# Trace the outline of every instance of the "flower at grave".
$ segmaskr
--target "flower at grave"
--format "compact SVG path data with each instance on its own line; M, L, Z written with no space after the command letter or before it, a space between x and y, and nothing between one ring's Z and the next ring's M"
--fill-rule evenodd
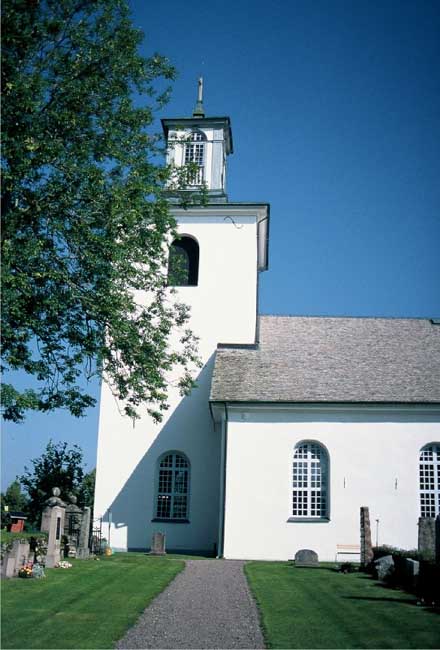
M33 569L32 564L29 564L25 565L19 569L18 576L21 578L31 578L33 577L32 570Z
M72 564L67 561L61 561L55 564L55 568L58 568L67 569L72 567Z

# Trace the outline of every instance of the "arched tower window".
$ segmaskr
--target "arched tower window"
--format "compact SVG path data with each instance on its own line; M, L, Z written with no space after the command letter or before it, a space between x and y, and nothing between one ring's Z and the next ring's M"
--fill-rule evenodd
M168 286L197 286L198 282L199 256L199 247L197 241L191 237L185 236L173 241L170 248L168 271Z
M190 184L195 186L200 185L204 182L205 149L206 136L203 132L196 130L191 132L189 140L185 145L184 156L184 161L185 165L190 164L194 165L198 168L193 172L191 172L189 182Z
M422 518L435 518L440 512L440 443L433 443L423 447L420 452L419 465L420 504L421 509L420 513Z
M329 512L328 488L329 465L327 451L317 442L300 442L295 447L293 461L292 486L292 516L296 518L314 518L319 519L328 518Z
M168 520L187 520L189 511L189 499L190 467L189 462L184 454L175 452L168 452L159 459L157 488L156 503L156 518Z

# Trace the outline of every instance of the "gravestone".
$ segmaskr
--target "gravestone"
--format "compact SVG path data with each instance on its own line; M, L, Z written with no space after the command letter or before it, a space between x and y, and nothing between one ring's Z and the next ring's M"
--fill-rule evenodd
M52 488L53 496L47 501L47 505L43 511L42 518L41 530L48 532L48 542L45 566L48 568L54 567L61 559L61 538L63 533L64 527L65 504L60 498L60 492L59 488Z
M394 571L394 561L392 555L387 555L389 556L384 556L380 558L374 562L374 566L379 580L384 580L391 575Z
M16 564L16 556L13 552L14 549L6 552L2 561L2 573L1 571L2 578L9 578L14 577L15 570Z
M369 513L369 508L364 506L360 508L360 562L362 567L365 567L370 564L374 556L372 548L371 531Z
M435 559L437 564L440 564L440 514L436 516L435 525Z
M408 585L413 588L416 586L417 580L419 573L420 567L420 563L417 561L406 557L404 566L405 568L405 578Z
M90 552L89 547L90 525L91 515L91 511L90 507L86 506L83 512L80 530L79 535L79 539L77 553L77 557L81 559L88 559Z
M294 559L296 567L315 567L319 566L318 556L316 552L312 550L308 549L300 549L295 555L295 559Z
M154 555L166 555L165 544L166 537L164 533L157 532L153 534L152 539L151 549L149 554Z
M429 555L435 555L435 521L437 521L433 518L419 518L418 525L418 548L419 552L425 553Z

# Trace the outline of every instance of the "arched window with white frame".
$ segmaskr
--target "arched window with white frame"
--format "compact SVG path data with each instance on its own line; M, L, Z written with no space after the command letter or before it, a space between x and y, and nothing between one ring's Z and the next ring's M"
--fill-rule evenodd
M191 164L196 167L195 171L191 171L189 180L189 184L195 186L202 185L204 181L205 147L206 137L204 133L198 130L195 130L191 132L188 142L186 142L184 152L184 161L185 165Z
M182 452L167 452L159 458L158 465L158 469L156 499L156 508L155 517L160 520L175 521L187 521L189 513L190 464L188 459Z
M316 442L310 441L304 441L297 444L294 449L292 469L292 505L291 514L293 519L328 519L329 515L329 461L327 452L323 446Z
M420 512L421 518L435 518L440 512L440 443L431 443L423 447L420 452L419 463Z

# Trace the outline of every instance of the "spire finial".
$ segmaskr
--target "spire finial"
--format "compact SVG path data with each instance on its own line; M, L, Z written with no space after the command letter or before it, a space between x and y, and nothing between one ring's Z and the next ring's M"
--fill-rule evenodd
M198 81L198 93L197 100L193 114L193 117L204 117L205 115L203 105L203 79L201 76Z

